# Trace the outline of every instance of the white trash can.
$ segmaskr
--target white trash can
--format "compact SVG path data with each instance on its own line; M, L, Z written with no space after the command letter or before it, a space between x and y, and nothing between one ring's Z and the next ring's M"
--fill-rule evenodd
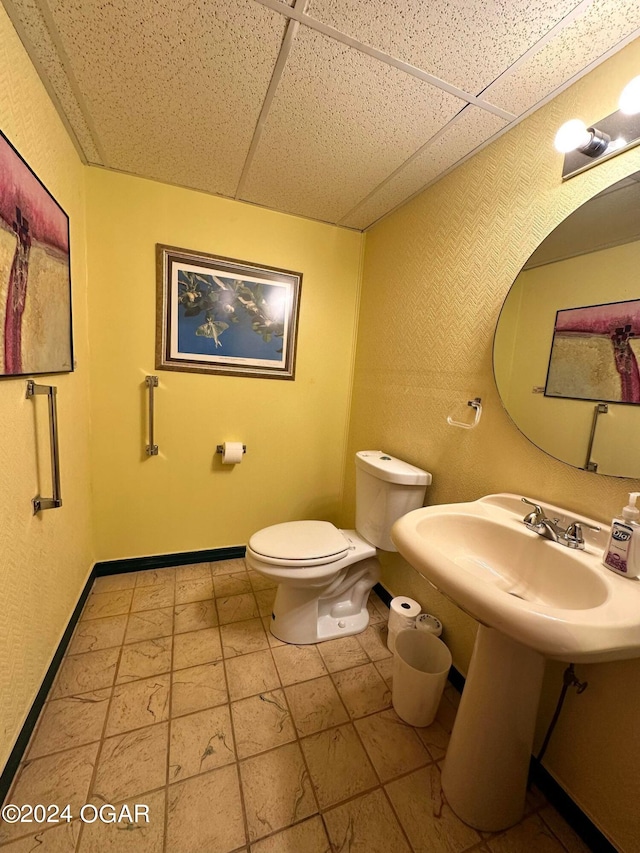
M405 628L398 633L395 643L392 696L393 707L400 718L412 726L421 727L429 726L434 720L452 662L451 653L445 644L432 633Z

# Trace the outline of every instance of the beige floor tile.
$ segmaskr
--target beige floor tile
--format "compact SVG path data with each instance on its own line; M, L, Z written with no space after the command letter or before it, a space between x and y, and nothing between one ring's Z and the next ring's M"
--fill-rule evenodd
M330 837L335 849L347 853L361 851L368 853L411 853L411 849L393 812L382 790L377 790L353 800L325 813L324 817Z
M339 693L346 706L348 711L352 718L358 718L384 709L391 706L391 691L372 663L367 665L337 673L333 676Z
M379 597L373 592L371 592L367 604L368 611L370 616L370 624L388 623L389 609Z
M120 650L119 648L111 648L67 657L63 660L51 694L52 699L95 691L112 685L114 681Z
M127 613L117 616L81 621L77 624L74 634L68 649L68 654L76 654L118 646L122 644L127 623Z
M136 587L143 587L152 586L158 584L167 585L171 585L175 584L175 568L172 567L155 570L144 570L137 573L136 582Z
M211 573L214 578L224 575L235 574L245 572L247 571L246 564L244 558L238 558L240 559L225 560L212 562L210 565L211 569Z
M257 842L251 844L251 853L331 853L331 847L322 820L319 816L315 816L283 831Z
M109 736L136 729L162 722L169 718L169 705L170 673L116 686L114 690L107 722L105 735Z
M312 735L303 739L301 743L321 809L331 806L373 787L378 784L378 779L352 724L348 724Z
M231 708L238 758L243 759L295 740L296 736L295 730L282 689L267 693L263 693L231 704Z
M94 581L91 591L95 593L110 592L131 589L135 588L136 581L136 574L132 572L130 573L122 573L97 577Z
M163 786L166 781L168 745L168 724L166 722L111 737L104 741L98 760L96 777L93 787L93 795L107 803L115 803Z
M218 620L214 600L210 599L203 601L175 605L175 626L174 630L176 634L208 629L218 626Z
M249 580L254 591L258 591L268 589L277 589L277 583L272 578L264 576L253 570L249 570L248 575Z
M151 610L155 610L166 607L170 607L174 604L175 590L173 584L158 583L154 585L137 587L134 591L131 607L131 612L137 612Z
M238 574L217 576L213 578L214 593L216 598L223 598L252 592L252 587L249 581L249 577L246 571Z
M156 610L145 611L131 614L129 619L125 636L125 643L130 643L172 635L173 629L173 607Z
M209 561L202 563L190 564L176 567L175 570L176 583L203 578L211 578L211 570Z
M174 782L220 767L235 761L236 757L229 707L225 705L174 719L171 724L170 740L169 781Z
M255 597L258 608L259 614L262 617L267 616L271 616L277 590L275 589L266 589L264 590L259 590L255 591Z
M69 823L64 822L48 829L44 826L33 829L29 835L6 845L2 845L2 853L45 853L74 853L80 832L81 823L78 819Z
M374 665L377 671L381 676L390 690L392 689L393 673L393 656L376 661Z
M357 720L354 724L372 763L382 782L388 781L402 774L419 768L431 762L431 757L421 742L413 728L401 720L392 709Z
M433 759L437 761L445 757L450 737L450 733L436 720L428 727L415 728L415 731Z
M122 651L115 684L119 684L161 674L171 671L172 637L163 637L158 639L142 641L124 646Z
M363 632L357 635L357 639L372 661L377 661L393 657L387 646L387 641L388 633L386 624L381 623L371 625Z
M179 670L173 673L171 715L175 717L223 704L228 701L228 697L223 662L219 661Z
M104 617L114 616L128 613L130 608L133 593L132 589L100 593L92 593L87 600L82 612L81 620L89 620Z
M240 768L250 841L255 841L276 831L288 827L317 812L317 807L308 773L298 743L292 743L266 753L252 757L240 763Z
M282 683L288 685L319 677L328 673L316 646L310 646L284 645L272 650L273 655Z
M32 759L70 748L100 741L111 694L111 687L102 690L54 700L47 703L41 715L35 737L29 749L28 758Z
M218 628L210 628L198 631L176 634L174 638L173 668L177 670L222 659L222 650L220 638L220 632Z
M280 640L271 633L270 628L272 621L271 615L262 617L262 622L266 632L269 645L272 649L280 646L287 645L282 641Z
M118 820L112 823L104 823L100 819L84 825L78 853L163 853L164 835L165 792L162 790L145 794L127 802L114 805L114 809L106 812L107 816L113 814ZM136 813L136 806L147 806L147 818L141 810ZM131 818L121 810L124 804L128 807Z
M535 853L566 853L565 848L551 830L537 814L527 818L501 835L490 838L487 842L488 849L495 853L521 853L525 851L535 851Z
M539 815L557 838L559 839L568 853L589 853L589 848L560 815L555 809L550 806L546 806L540 811Z
M248 594L236 595L223 598L216 598L216 602L220 623L221 625L253 619L259 616L258 607L253 593L246 593Z
M416 853L459 853L480 842L481 838L476 831L459 820L446 803L440 787L440 773L437 765L433 764L399 780L389 783L385 787L397 815ZM536 848L528 848L533 852Z
M447 732L451 732L455 721L457 710L448 699L447 696L443 695L436 713L436 719L443 727Z
M226 664L226 671L230 700L234 701L281 687L279 677L270 651L265 650L229 659Z
M23 765L11 794L11 803L18 805L31 804L58 805L61 809L69 803L72 815L77 815L80 807L86 802L99 744L90 744L53 755L26 761ZM0 821L0 844L30 834L29 824L20 823L10 824Z
M269 644L261 619L253 619L243 622L233 623L221 626L221 639L224 658L229 658L269 648Z
M285 692L298 733L302 736L309 735L333 726L348 722L349 717L330 677L326 676L286 687Z
M363 648L354 636L351 636L328 641L318 644L318 649L329 672L336 672L360 665L369 663L369 658Z
M235 763L172 785L169 789L168 808L167 851L174 853L226 853L244 845L246 841L237 769Z
M176 585L176 594L175 598L176 604L181 604L201 601L213 598L213 584L210 575L193 579L178 581Z

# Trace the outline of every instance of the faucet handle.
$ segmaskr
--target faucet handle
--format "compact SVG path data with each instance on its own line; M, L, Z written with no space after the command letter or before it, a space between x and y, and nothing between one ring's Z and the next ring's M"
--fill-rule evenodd
M521 501L533 507L534 508L532 512L528 513L524 520L525 524L530 524L535 525L540 524L545 517L545 514L541 506L522 496Z
M583 549L584 547L584 540L582 532L582 528L585 527L596 532L602 529L598 526L594 526L587 523L574 521L568 525L563 537L569 547Z

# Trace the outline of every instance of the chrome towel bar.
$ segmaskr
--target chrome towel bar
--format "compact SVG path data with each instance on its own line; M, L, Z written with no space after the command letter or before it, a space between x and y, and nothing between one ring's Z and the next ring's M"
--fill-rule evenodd
M154 389L158 387L159 381L157 375L149 375L145 377L145 383L149 390L149 405L148 416L149 442L145 448L147 456L156 456L159 452L159 447L154 441Z
M37 384L32 380L27 380L27 399L40 395L47 395L48 399L50 444L51 450L52 484L52 498L44 498L39 495L32 499L33 511L34 515L41 511L61 507L62 503L60 485L60 475L59 452L56 399L57 395L57 387Z

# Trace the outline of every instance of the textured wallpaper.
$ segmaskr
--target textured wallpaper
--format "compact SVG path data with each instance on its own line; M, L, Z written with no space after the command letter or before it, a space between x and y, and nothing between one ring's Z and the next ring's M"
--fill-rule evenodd
M58 386L58 413L60 436L62 507L33 518L31 500L41 490L46 496L51 488L46 398L25 399L25 379L0 380L0 768L4 765L68 621L92 564L89 503L88 398L84 184L82 165L6 14L0 5L0 127L70 216L75 357L79 365L76 373L38 379Z
M570 212L600 190L640 168L639 148L561 184L561 158L552 147L556 129L567 119L579 115L589 123L616 110L618 94L640 66L640 42L635 42L538 112L375 227L367 236L349 447L350 458L359 449L384 449L432 472L434 481L427 494L427 503L457 502L503 491L536 497L608 521L638 481L608 478L573 469L546 456L522 436L505 413L496 392L492 370L493 332L505 294L532 250ZM591 686L581 697L570 696L544 762L587 813L627 852L637 851L640 742L629 743L629 733L637 730L637 709L640 703L640 662L579 667ZM410 594L442 618L456 665L466 672L474 635L474 622L440 597L399 557L385 559L384 582L394 594ZM538 726L544 731L560 688L562 666L550 665ZM467 400L481 396L485 410L479 428L469 431L447 426L446 416L468 417ZM354 472L348 465L345 521L354 506ZM612 709L613 695L618 697L614 723Z

